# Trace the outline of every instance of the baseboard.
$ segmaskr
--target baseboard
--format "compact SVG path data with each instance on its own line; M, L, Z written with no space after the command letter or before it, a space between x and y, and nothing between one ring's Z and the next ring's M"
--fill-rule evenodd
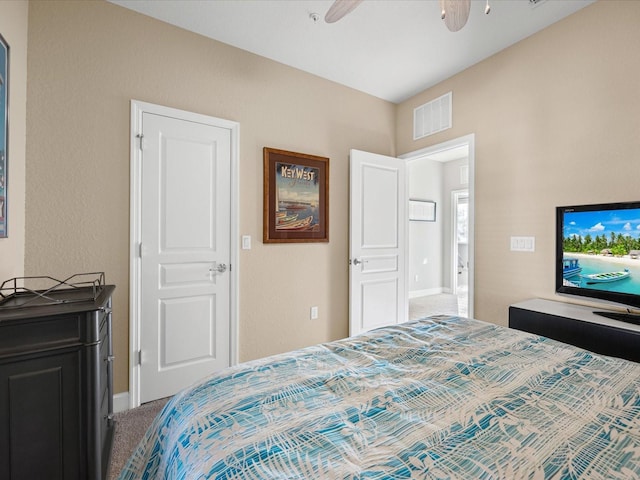
M129 392L122 392L117 394L113 395L113 409L114 413L122 412L129 409Z

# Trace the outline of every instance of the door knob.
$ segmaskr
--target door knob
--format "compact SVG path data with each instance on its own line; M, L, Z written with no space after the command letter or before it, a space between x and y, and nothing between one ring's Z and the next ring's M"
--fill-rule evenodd
M357 258L355 258L352 263L357 266L357 265L367 263L369 262L366 260L361 260Z
M223 273L225 272L227 268L226 264L218 264L217 266L217 270L219 273Z

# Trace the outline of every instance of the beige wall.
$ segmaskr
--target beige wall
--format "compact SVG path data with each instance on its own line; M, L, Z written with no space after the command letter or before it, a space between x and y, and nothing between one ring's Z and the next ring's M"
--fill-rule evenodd
M63 276L77 272L106 271L107 282L118 286L114 298L115 392L128 391L128 364L129 118L130 98L240 122L240 233L253 236L253 249L240 251L240 360L246 360L346 336L348 332L348 236L348 154L350 147L394 155L395 135L395 105L101 1L80 2L32 1L29 10L29 49L26 273ZM323 244L263 245L262 241L262 148L266 146L330 157L330 243ZM309 321L309 307L317 304L321 316Z
M506 325L509 304L532 297L554 298L555 206L640 199L638 180L640 176L640 56L636 52L640 39L640 2L606 0L595 3L558 23L401 104L397 111L398 155L467 134L475 133L475 317ZM419 141L413 141L411 125L413 108L448 91L453 91L453 129ZM536 253L519 253L509 251L509 237L513 235L536 236Z
M640 42L640 2L610 1L597 3L397 106L103 2L31 2L29 9L29 62L27 174L26 274L64 275L80 271L106 270L108 282L118 285L115 302L116 392L127 390L128 310L129 100L133 98L237 121L241 124L240 233L253 235L253 250L241 251L240 357L245 360L347 335L348 295L347 291L348 151L352 147L384 154L401 154L471 133L476 133L476 302L476 317L505 325L509 303L536 296L553 298L554 206L564 204L637 199L640 116L640 57L632 52ZM330 201L331 237L330 244L262 245L262 149L263 145L331 157ZM411 138L412 108L451 89L454 93L454 128L415 143ZM510 235L535 235L537 252L530 254L509 252ZM313 323L308 318L310 305L319 305L321 317Z
M27 77L27 47L28 3L20 1L1 1L0 6L0 32L9 46L9 103L8 171L7 175L8 187L8 238L0 238L0 283L10 278L24 276L25 238L25 149Z

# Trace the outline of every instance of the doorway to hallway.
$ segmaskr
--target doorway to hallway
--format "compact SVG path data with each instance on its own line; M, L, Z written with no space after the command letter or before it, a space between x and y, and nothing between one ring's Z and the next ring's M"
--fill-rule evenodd
M474 275L474 223L474 135L472 134L400 156L409 163L409 197L416 196L436 202L436 221L431 223L410 222L408 238L409 260L408 284L409 296L409 318L441 313L473 317ZM419 173L412 176L412 171Z

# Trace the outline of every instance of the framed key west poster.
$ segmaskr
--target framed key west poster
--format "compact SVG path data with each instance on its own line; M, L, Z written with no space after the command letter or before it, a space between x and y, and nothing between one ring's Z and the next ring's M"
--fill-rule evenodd
M0 238L7 238L7 194L8 130L8 80L9 58L9 48L3 36L0 33Z
M328 200L329 158L264 147L264 192L263 215L263 243L329 242Z

